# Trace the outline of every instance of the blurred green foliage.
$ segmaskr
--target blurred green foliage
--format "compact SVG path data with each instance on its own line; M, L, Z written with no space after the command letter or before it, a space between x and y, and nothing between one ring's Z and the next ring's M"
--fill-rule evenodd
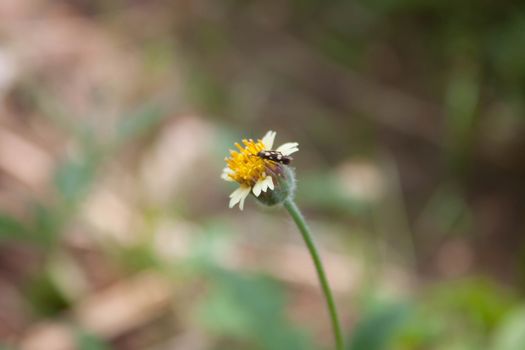
M510 313L507 316L503 321L500 327L496 332L491 350L517 350L525 348L525 310L524 306L522 306L514 310Z
M362 318L352 331L347 348L350 350L383 350L391 348L394 336L407 321L410 314L410 306L403 304L381 304L375 306L369 311L363 313Z
M385 349L406 350L427 349L431 350L452 349L506 349L520 349L523 345L523 322L520 304L517 304L515 298L489 281L473 280L452 282L433 286L414 303L374 303L362 314L361 319L352 332L348 349Z
M78 350L108 350L112 348L104 341L98 337L83 331L77 331L76 336L76 343L78 347Z
M2 213L0 216L0 240L19 239L26 238L29 234L27 227L21 222L15 218Z
M211 271L209 276L214 282L214 287L201 306L201 320L212 333L233 339L247 339L252 341L250 348L265 350L307 350L312 348L305 334L291 324L284 316L285 305L281 288L274 282L268 279L254 276L244 276L240 274L216 269Z
M222 256L227 256L231 248L232 232L228 225L219 221L212 221L205 229L206 235L195 240L188 267L199 275L205 277L209 284L206 294L197 305L195 313L198 322L204 326L209 332L220 339L218 343L230 349L291 350L295 349L302 350L314 349L312 341L306 332L291 324L285 313L286 307L286 300L283 288L280 283L268 276L246 274L241 271L226 270L218 264Z

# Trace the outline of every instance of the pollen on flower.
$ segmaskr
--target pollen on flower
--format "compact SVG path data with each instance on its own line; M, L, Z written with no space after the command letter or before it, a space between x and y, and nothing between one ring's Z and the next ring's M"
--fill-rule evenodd
M265 178L268 174L266 174L276 166L271 162L257 156L258 153L266 149L262 140L255 141L251 139L247 140L245 138L242 142L244 147L237 143L235 145L238 149L238 151L230 150L230 157L225 159L227 165L230 170L228 176L233 180L239 183L252 187L260 180Z

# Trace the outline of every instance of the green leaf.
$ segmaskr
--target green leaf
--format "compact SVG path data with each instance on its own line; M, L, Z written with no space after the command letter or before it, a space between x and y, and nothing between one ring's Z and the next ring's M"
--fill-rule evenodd
M78 160L69 160L62 164L58 169L55 175L55 183L62 196L67 200L75 200L81 198L89 186L92 182L94 175L94 166L89 162Z
M431 293L425 298L427 299L426 306L434 313L438 313L444 317L460 321L476 330L482 334L487 334L492 331L498 325L513 306L513 298L503 289L497 286L494 282L484 279L470 279L468 280L456 281L442 284L433 288Z
M364 316L362 320L358 323L348 344L347 349L352 350L381 350L390 348L390 344L395 334L408 319L410 308L405 304L394 304L392 305L386 305L376 308L372 311Z
M28 234L29 234L28 229L25 225L16 219L12 217L5 214L0 214L0 241L5 240L16 239L27 238Z
M13 217L0 213L0 241L17 240L21 240L38 244L43 244L45 245L54 242L56 237L61 231L60 222L60 218L57 217L57 213L53 212L50 208L36 204L33 208L32 215L30 223L24 223Z
M229 292L223 288L218 288L207 297L199 307L197 312L198 316L209 331L216 334L224 334L239 338L244 336L250 332L249 321L249 316L244 311L236 302Z
M492 350L521 350L525 349L525 307L521 307L513 312L504 319L501 325L495 333Z
M200 312L201 319L208 329L223 336L250 341L258 345L257 349L270 350L307 350L312 348L307 336L300 330L290 324L284 315L285 301L280 285L268 278L244 276L236 273L218 269L213 269L212 277L216 280L217 284L201 307Z
M68 301L47 272L45 272L35 277L24 289L26 298L31 305L34 311L39 315L49 317L55 316L67 309L70 306Z
M76 338L76 342L79 350L108 350L112 348L104 341L98 337L92 334L82 331L77 331Z
M136 137L150 130L161 122L165 118L170 115L157 105L147 105L128 116L123 118L117 126L117 143L121 143L125 141Z

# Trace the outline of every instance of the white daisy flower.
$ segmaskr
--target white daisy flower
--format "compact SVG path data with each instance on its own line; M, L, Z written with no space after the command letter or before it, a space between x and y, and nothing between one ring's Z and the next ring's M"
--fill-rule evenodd
M299 150L298 143L294 142L285 143L274 150L272 149L276 134L276 131L268 131L263 138L256 141L251 139L247 140L242 140L244 147L237 143L235 145L239 151L230 150L230 157L225 158L227 165L223 170L221 178L227 181L236 182L240 185L230 196L229 208L231 208L239 202L239 208L242 210L244 206L244 201L251 192L257 197L269 190L272 191L276 188L274 181L277 181L279 176L282 176L284 164L289 162L291 158L289 156Z

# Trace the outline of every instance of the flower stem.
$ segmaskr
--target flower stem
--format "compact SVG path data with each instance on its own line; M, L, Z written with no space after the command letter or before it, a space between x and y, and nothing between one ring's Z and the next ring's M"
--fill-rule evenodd
M310 254L315 266L317 273L326 301L331 320L336 346L336 350L343 350L343 339L339 320L335 304L323 266L319 253L308 226L298 207L292 199L286 199L283 204L293 219L302 235Z

